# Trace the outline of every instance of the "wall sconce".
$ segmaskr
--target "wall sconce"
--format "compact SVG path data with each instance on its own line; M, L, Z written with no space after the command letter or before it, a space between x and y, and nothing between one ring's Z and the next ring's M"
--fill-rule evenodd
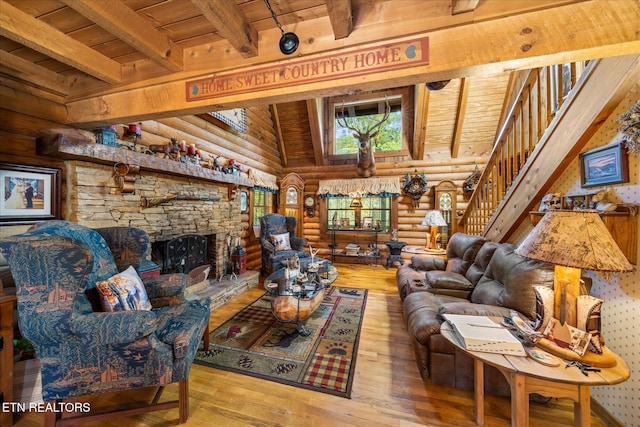
M279 43L279 47L281 52L286 55L290 55L296 51L299 45L299 40L296 34L292 32L287 32L285 33L274 12L269 2L269 0L265 0L265 3L282 35Z

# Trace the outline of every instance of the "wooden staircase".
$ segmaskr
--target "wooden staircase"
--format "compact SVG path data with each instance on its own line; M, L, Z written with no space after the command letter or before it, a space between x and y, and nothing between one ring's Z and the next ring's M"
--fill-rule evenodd
M560 64L532 70L525 77L519 94L496 139L492 153L457 228L469 234L481 235L490 240L500 242L507 241L511 235L568 166L583 149L587 143L640 78L640 55L636 54L589 61L585 63Z

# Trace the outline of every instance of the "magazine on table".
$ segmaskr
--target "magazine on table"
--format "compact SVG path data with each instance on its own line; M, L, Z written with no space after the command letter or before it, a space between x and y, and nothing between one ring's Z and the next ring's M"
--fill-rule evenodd
M450 324L454 333L463 347L470 351L475 351L497 353L507 355L526 356L526 353L521 342L507 329L485 316L446 314L442 314L443 318Z

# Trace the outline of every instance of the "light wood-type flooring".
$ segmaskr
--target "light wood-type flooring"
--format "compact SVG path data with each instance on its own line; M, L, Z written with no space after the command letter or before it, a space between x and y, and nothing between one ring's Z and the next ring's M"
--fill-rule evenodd
M356 365L356 371L351 399L342 398L193 364L190 377L190 417L185 426L456 426L475 426L473 392L432 385L420 378L408 337L395 282L395 268L386 269L382 266L371 266L338 264L339 277L335 284L369 289ZM563 427L573 424L573 402L567 399L554 399L545 404L531 403L530 426ZM178 412L174 409L125 418L119 418L106 422L85 424L89 426L177 426ZM260 284L211 313L210 325L212 330L265 291ZM156 389L142 389L104 395L90 399L93 410L152 398ZM485 426L510 426L510 400L504 397L486 396ZM17 415L14 421L17 427L42 426L43 414L29 413ZM173 384L166 388L163 398L176 398L178 386ZM591 421L594 427L605 425L593 415Z

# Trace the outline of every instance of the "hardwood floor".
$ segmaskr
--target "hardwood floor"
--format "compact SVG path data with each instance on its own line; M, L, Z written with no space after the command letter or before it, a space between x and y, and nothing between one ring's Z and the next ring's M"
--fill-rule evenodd
M475 426L473 393L434 385L420 378L408 337L397 292L394 268L338 264L339 277L335 284L369 289L356 366L356 371L351 400L205 367L193 364L190 377L190 417L185 426L363 426ZM530 426L561 427L573 424L573 403L567 399L554 399L546 404L531 403ZM177 426L178 410L168 410L137 416L122 418L106 423L90 423L86 426L112 425L125 426ZM94 411L111 406L152 399L155 389L141 389L92 397L90 401ZM257 286L211 313L210 325L212 330L263 293L262 286ZM485 426L510 426L510 400L506 398L488 395L486 399L485 414ZM41 426L44 418L41 413L18 414L14 420L16 427ZM176 398L178 389L176 383L165 389L164 399ZM591 420L592 426L604 426L602 422L592 414Z

